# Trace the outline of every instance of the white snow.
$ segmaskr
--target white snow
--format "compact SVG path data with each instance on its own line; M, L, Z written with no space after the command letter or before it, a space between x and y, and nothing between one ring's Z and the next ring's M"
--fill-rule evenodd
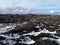
M37 25L37 26L34 27L39 28L41 27Z
M11 24L4 26L4 24L0 24L1 25L3 26L1 27L0 28L0 33L4 33L13 29L16 27L16 24L11 25L13 24Z
M7 40L8 44L11 45L15 44L17 42L12 40Z
M23 36L30 35L37 36L42 33L49 33L53 36L57 38L59 39L57 39L45 37L41 38L43 40L50 39L51 41L55 40L58 44L59 42L59 45L60 45L60 37L53 35L56 34L56 31L51 32L49 31L45 28L43 30L39 29L39 31L37 32L31 31L33 32L23 34ZM15 28L16 26L16 24L12 24L10 23L9 25L5 25L5 26L2 24L0 24L0 33L3 33L11 30ZM7 41L10 45L14 44L16 42L14 42L10 39L16 39L20 38L21 35L17 34L13 34L13 37L12 34L8 35L4 35L0 34L0 36L4 37L9 40ZM19 43L26 44L34 44L36 42L29 37L25 37L23 40L22 38L20 42L19 40ZM41 27L39 26L35 26L36 28L40 28ZM5 41L7 40L2 41L5 43L7 43ZM26 22L22 23L25 24L26 24ZM25 32L27 31L22 31ZM11 43L12 43L13 44L11 44Z
M9 43L8 44L8 45L12 45L16 43L17 42L12 40L6 39L1 41L2 42L5 44Z
M25 44L34 44L36 42L34 41L28 37L24 37L26 38L22 39L22 41L20 41L20 43Z
M25 34L23 34L23 36L28 35L32 35L36 36L40 34L40 32L34 32L33 30L33 32Z
M0 42L7 43L9 43L9 45L12 45L16 43L17 42L10 40L13 39L18 39L18 38L22 41L19 41L19 43L26 44L34 44L36 42L29 37L26 37L22 39L19 38L21 37L17 35L19 34L14 34L14 37L5 35L0 35L1 36L7 38L4 40Z
M53 38L43 37L42 40L50 39L52 41L53 40L57 40ZM52 36L57 38L58 40L60 37L56 36L53 34L52 35Z
M56 31L51 32L47 30L46 29L45 27L41 32L44 33L56 34Z
M45 40L50 39L51 41L56 39L45 37L44 37L40 39Z
M43 40L49 39L46 37L42 37L44 38L40 38Z
M24 22L22 23L23 25L28 23L29 22Z
M34 31L30 33L24 34L23 35L23 36L28 35L38 36L39 34L44 33L56 34L56 31L52 32L49 31L44 28L45 29L38 31L40 32L34 32Z
M59 45L60 45L60 39L60 38L54 41L58 41L56 42L59 43Z
M60 26L59 24L58 26Z
M58 39L56 39L44 37L41 39L44 40L48 39L52 41L54 40L55 41L60 45L60 38Z
M43 40L49 39L49 40L53 41L54 40L55 41L60 45L60 37L53 35L55 37L59 39L50 38L46 37L40 38Z
M9 35L4 35L0 34L0 36L4 37L8 39L15 39L20 38L20 35L16 34L13 34L13 36Z

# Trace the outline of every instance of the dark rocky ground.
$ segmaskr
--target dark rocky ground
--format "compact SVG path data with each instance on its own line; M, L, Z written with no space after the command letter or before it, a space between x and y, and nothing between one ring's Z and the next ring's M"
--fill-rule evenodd
M6 32L0 34L0 45L60 45L60 16L56 16L56 15L55 16L52 16L52 15L31 15L31 14L28 14L28 15L17 15L17 14L16 15L10 15L10 14L2 15L2 14L0 15L0 24L4 24L5 27L5 23L7 26L9 23L14 23L10 25L16 24L16 27L13 29L9 31L6 31ZM31 42L36 41L34 43L31 43L29 42L29 39L32 39L30 41L32 40L34 40ZM21 43L21 38L22 40L27 43ZM24 34L28 34L28 35L24 35ZM0 25L1 27L4 27ZM35 33L35 32L38 32L38 33ZM56 31L56 33L54 31ZM37 36L36 34L38 34ZM27 42L26 40L28 40ZM48 33L47 30L48 30ZM22 39L25 39L25 40ZM42 32L40 33L40 32ZM29 33L31 33L29 34ZM32 34L30 35L30 34ZM26 39L26 38L28 38ZM9 29L8 29L9 30ZM52 32L53 32L53 33ZM33 33L34 33L34 34ZM39 33L39 34L38 33Z

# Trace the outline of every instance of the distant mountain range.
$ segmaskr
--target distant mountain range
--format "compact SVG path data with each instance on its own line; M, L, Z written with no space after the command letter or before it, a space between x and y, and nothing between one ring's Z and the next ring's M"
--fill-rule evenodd
M27 8L15 7L11 8L0 8L0 14L15 14L26 13L24 12L28 9Z
M60 11L58 10L46 9L39 9L31 8L19 7L12 7L8 8L0 8L0 14L60 14Z

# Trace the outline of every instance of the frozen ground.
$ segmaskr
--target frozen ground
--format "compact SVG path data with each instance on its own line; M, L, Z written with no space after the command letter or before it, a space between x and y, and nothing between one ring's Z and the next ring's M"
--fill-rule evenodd
M38 45L41 44L41 45L48 45L48 44L41 44L41 41L43 43L45 40L48 40L51 44L49 44L50 45L52 44L52 45L60 45L60 36L59 36L60 32L59 31L60 30L60 25L57 25L58 28L55 27L56 25L53 25L51 26L50 24L49 27L47 28L44 25L43 23L40 23L33 26L34 26L27 29L23 29L23 31L20 31L16 33L13 32L16 29L17 26L20 26L21 27L21 26L23 27L22 24L26 24L26 23L22 23L22 24L16 24L16 23L9 23L9 24L2 23L0 24L0 45L3 45L4 44L5 45ZM8 34L6 32L13 31ZM22 29L19 28L19 30L22 30ZM51 30L54 30L54 31L51 31ZM46 41L45 43L47 43ZM50 30L50 29L52 29ZM21 33L23 33L21 34ZM51 40L49 41L49 40ZM40 43L39 42L40 41ZM53 42L55 42L53 43ZM55 28L56 28L56 29ZM17 31L17 30L16 30ZM51 42L50 41L51 41Z

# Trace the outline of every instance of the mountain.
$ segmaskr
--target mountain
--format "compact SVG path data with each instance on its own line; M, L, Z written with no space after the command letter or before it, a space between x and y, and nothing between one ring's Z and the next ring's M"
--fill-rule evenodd
M0 14L21 14L26 12L27 8L17 7L13 7L15 8L0 8Z
M48 14L48 10L44 9L33 8L21 7L11 7L9 8L0 8L0 14L31 14L29 13L34 14Z
M20 7L11 7L7 8L0 8L0 14L50 14L59 15L60 13L60 11L57 9L58 10L54 9L42 9L36 8L32 8Z

